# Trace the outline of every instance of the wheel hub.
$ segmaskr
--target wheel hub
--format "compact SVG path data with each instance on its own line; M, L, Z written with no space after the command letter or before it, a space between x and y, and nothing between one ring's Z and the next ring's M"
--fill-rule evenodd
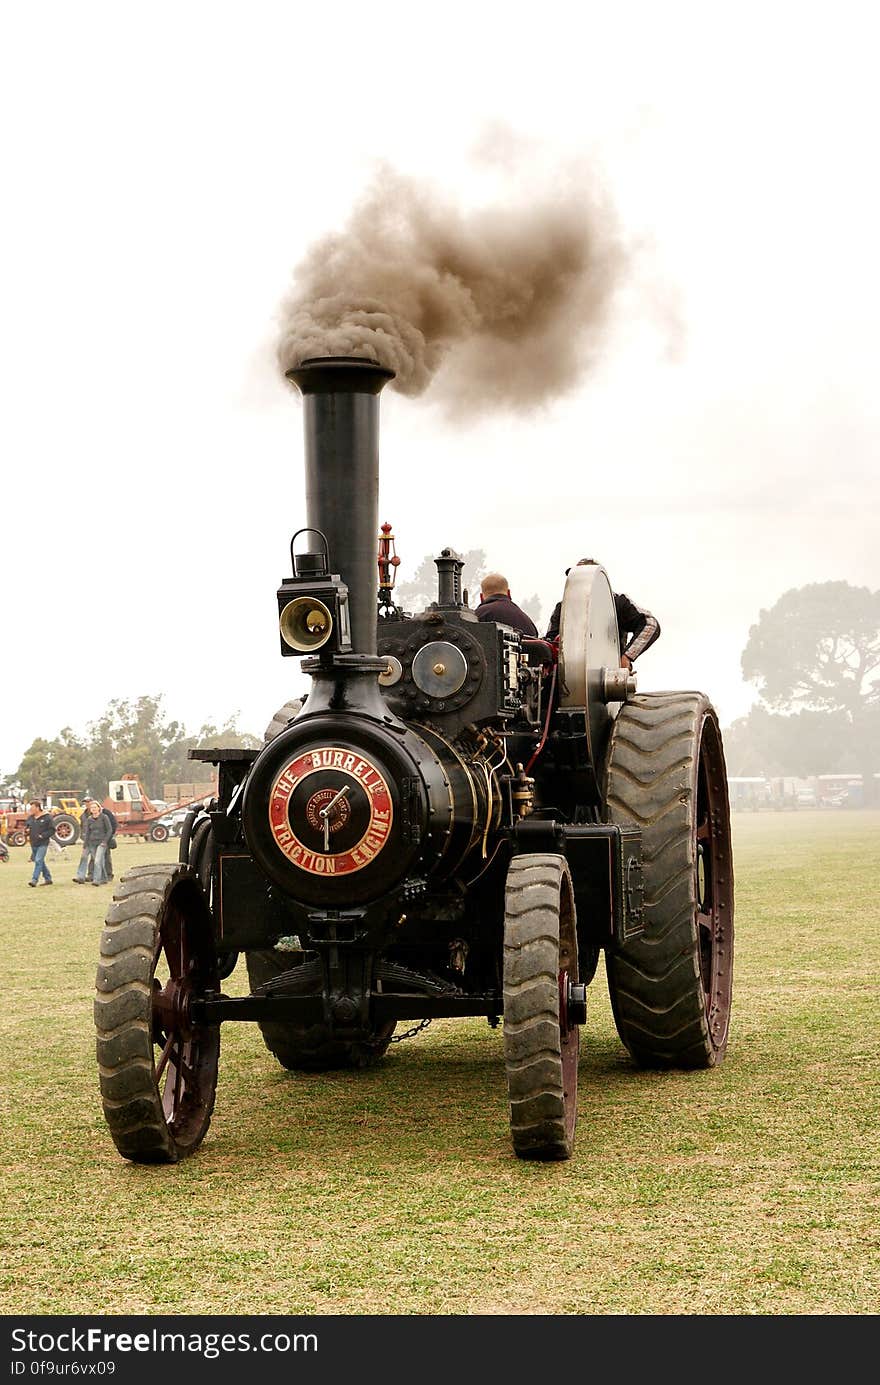
M573 1028L586 1023L586 985L571 982L567 970L562 970L558 973L560 1028L563 1038L569 1034Z
M154 980L153 1009L153 1018L154 1030L169 1036L174 1033L189 1037L192 1032L191 1008L192 992L192 985L189 979L172 977L166 983L164 987L160 987L158 980Z

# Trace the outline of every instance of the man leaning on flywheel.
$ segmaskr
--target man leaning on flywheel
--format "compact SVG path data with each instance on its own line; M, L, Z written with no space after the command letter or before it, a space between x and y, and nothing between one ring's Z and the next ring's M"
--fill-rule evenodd
M661 632L659 623L653 614L637 605L625 594L614 593L613 597L621 643L625 636L629 638L621 652L620 665L631 672L634 661L656 641ZM555 640L559 634L562 602L558 602L554 609L544 639ZM596 565L596 561L591 558L582 558L576 566ZM568 568L565 575L571 572Z

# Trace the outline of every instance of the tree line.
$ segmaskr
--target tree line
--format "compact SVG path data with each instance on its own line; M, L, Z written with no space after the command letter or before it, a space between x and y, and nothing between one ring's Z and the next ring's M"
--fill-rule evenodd
M127 773L137 774L150 797L161 798L164 783L188 782L200 777L202 768L187 759L190 748L217 745L257 748L263 739L238 729L234 715L222 727L206 723L194 734L188 733L182 723L165 716L161 696L144 695L133 700L111 699L102 715L80 736L67 726L51 739L37 737L27 749L16 772L0 783L0 792L17 790L42 796L49 790L68 789L80 792L87 791L102 799L106 795L108 783Z

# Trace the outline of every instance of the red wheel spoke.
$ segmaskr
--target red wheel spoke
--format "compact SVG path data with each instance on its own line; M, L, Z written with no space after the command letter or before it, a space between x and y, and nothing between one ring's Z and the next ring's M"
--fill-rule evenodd
M156 1082L159 1082L167 1064L174 1041L175 1036L173 1032L168 1037L156 1066Z
M173 977L179 974L177 970L177 955L180 945L180 941L172 921L165 919L162 926L162 944L164 948L170 974Z
M182 1089L182 1060L180 1046L175 1053L174 1066L174 1080L172 1104L171 1111L169 1117L169 1123L173 1120L177 1112L179 1106Z
M178 1054L175 1046L180 1036L174 1034L165 1074L165 1083L161 1093L161 1100L166 1123L171 1124L175 1117L178 1098L177 1090L179 1079Z
M196 1082L196 1071L186 1062L181 1053L180 1060L180 1065L186 1085L192 1089Z

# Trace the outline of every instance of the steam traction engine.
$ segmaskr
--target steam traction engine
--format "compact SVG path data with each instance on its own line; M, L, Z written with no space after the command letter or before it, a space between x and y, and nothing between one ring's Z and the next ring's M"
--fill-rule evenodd
M393 604L390 537L384 529L377 568L378 395L392 373L367 359L308 360L290 374L303 395L308 525L291 542L292 572L277 591L282 654L302 657L312 685L303 706L281 709L262 748L190 752L219 766L219 796L184 824L178 864L137 867L121 879L104 928L95 1006L101 1090L106 1118L120 1154L142 1162L174 1161L193 1152L207 1131L214 1103L222 1021L256 1020L271 1051L288 1070L364 1066L382 1058L398 1025L451 1016L480 1016L502 1025L512 1142L520 1158L561 1159L571 1155L575 1128L579 1031L601 948L619 1035L636 1062L647 1067L711 1068L726 1053L732 977L733 893L726 778L718 721L706 697L696 692L636 694L634 676L621 668L614 602L606 573L600 566L573 566L564 590L558 646L476 618L462 596L460 558L447 548L438 559L438 599L422 615L406 616ZM251 995L228 998L220 984L244 953Z

